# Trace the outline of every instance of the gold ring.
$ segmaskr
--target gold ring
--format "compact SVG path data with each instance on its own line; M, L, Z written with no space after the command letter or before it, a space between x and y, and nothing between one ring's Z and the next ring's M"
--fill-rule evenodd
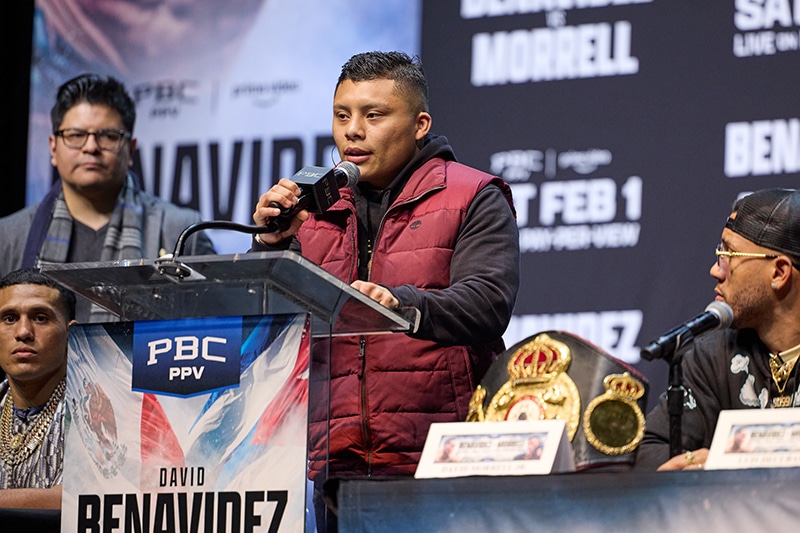
M688 465L691 465L695 463L695 458L692 452L693 451L687 451L685 455L685 459Z

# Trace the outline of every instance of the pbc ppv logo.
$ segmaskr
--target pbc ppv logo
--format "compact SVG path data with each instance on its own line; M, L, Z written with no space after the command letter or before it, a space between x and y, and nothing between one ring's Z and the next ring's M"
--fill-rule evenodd
M242 338L242 317L222 317L218 318L185 319L134 323L132 390L179 396L189 396L237 386L239 382Z

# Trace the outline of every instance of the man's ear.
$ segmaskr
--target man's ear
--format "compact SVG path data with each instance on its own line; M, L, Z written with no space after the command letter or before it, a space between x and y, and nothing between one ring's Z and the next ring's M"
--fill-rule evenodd
M50 135L48 140L49 144L49 149L51 158L50 161L52 166L55 167L57 166L57 163L55 155L56 153L56 147L57 139L55 135Z
M432 122L432 118L430 114L426 112L420 112L416 118L416 124L415 139L418 141L422 140L429 132L431 128Z
M787 284L790 279L794 267L789 256L781 255L775 260L771 280L771 285L774 291L778 291Z
M133 157L137 144L137 139L135 138L131 138L129 142L129 157L128 166L131 167L133 166Z

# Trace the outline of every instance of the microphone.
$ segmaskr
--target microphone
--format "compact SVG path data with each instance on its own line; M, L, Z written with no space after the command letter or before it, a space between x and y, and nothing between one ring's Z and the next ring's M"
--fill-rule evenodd
M331 169L314 166L307 166L302 168L291 178L301 189L297 204L292 208L288 209L275 202L270 202L269 206L280 209L281 213L277 216L270 219L266 226L269 233L284 231L289 228L292 219L296 213L304 209L314 213L321 213L329 209L340 197L338 188L355 186L360 176L360 170L354 163L346 161Z
M729 304L719 301L713 301L706 308L704 312L691 320L674 328L650 343L639 352L643 359L650 360L668 357L674 352L678 339L683 340L687 333L691 338L713 329L719 328L723 329L729 327L733 320L733 312Z

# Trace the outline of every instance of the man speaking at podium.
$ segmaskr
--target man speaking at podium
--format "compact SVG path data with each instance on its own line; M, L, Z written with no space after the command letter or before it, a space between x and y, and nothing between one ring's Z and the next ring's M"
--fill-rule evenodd
M797 360L800 349L800 191L787 189L765 189L746 196L736 202L725 226L710 273L717 281L716 299L728 303L733 311L733 328L715 332L696 340L694 348L684 355L683 368L685 392L682 420L682 443L685 453L669 458L669 414L665 397L647 417L647 429L638 453L637 466L665 470L702 468L707 456L720 411L731 409L792 407L800 406Z
M509 322L519 286L519 242L510 189L502 180L456 162L454 153L445 137L430 134L432 118L428 111L427 82L419 61L399 52L371 52L354 55L343 67L335 89L333 105L333 134L341 160L357 164L361 176L356 186L342 190L341 199L322 214L296 213L287 231L261 234L252 249L293 249L388 308L411 306L422 312L419 329L411 334L335 338L331 354L330 452L329 471L330 476L370 476L413 475L431 423L465 421L471 393L496 355L505 349L501 337ZM253 217L256 224L265 225L281 211L269 203L273 201L291 210L302 190L293 182L283 178L259 199ZM317 481L324 467L324 402L316 402L311 392L310 468Z

